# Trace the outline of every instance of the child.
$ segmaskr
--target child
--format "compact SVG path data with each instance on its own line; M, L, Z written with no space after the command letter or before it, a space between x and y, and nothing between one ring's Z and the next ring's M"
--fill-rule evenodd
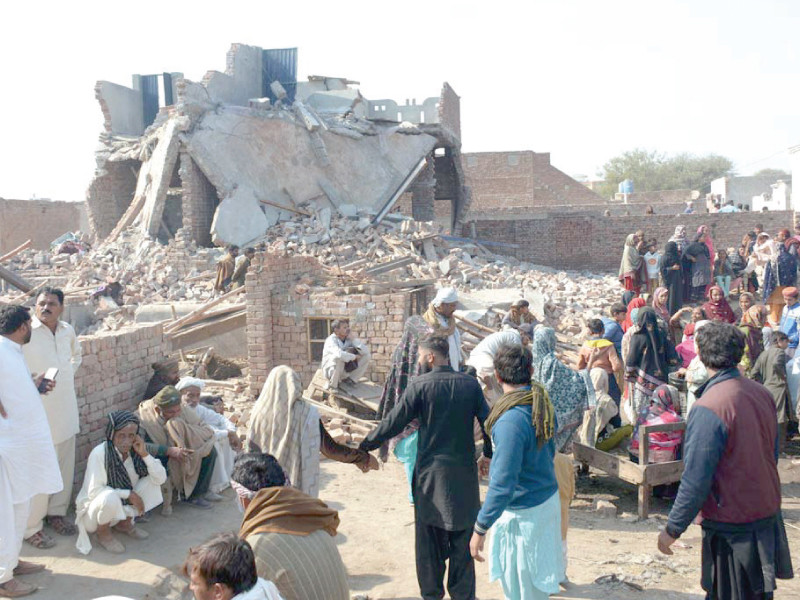
M785 352L789 344L789 337L781 331L774 331L772 335L773 343L762 352L751 369L753 378L763 384L772 394L775 400L777 413L779 444L779 451L782 452L785 444L788 424L788 393L786 367L787 358Z
M714 264L714 277L718 286L722 288L725 299L729 296L731 284L733 277L733 269L726 250L721 248L717 253L717 259Z
M659 266L661 257L661 253L657 251L657 245L655 240L651 240L647 248L648 251L644 254L644 258L647 271L647 292L651 296L659 284Z

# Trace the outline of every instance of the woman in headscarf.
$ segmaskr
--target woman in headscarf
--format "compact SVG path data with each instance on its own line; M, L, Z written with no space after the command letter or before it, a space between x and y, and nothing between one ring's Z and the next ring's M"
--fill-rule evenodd
M638 330L632 337L625 362L626 366L626 378L633 386L633 393L630 399L630 406L632 414L638 414L641 406L647 402L655 389L660 385L666 385L669 372L679 364L679 358L665 331L658 326L658 319L653 309L649 307L640 308L637 318Z
M637 248L638 239L636 234L629 234L626 239L619 271L618 276L620 281L626 290L632 291L638 294L640 289L641 282L640 277L640 273L643 263L643 259Z
M761 306L751 306L743 315L741 321L740 330L745 334L745 349L741 360L739 366L740 371L747 377L751 377L751 370L756 361L764 349L763 335L764 319L764 314Z
M697 332L710 321L704 320L695 324L694 343L695 356L690 363L684 372L685 379L687 384L687 404L685 408L682 412L682 416L688 420L688 415L696 399L695 393L709 378L709 374L705 366L700 359L697 347L696 338Z
M769 319L772 324L779 324L782 311L785 304L782 293L783 289L787 287L794 287L797 282L797 261L796 256L790 253L787 243L790 237L789 229L783 229L778 234L777 238L776 253L772 255L765 268L764 275L763 298L770 311Z
M639 308L646 306L646 301L642 298L638 297L631 300L627 307L627 314L622 326L623 332L627 332L628 329L632 327L635 321L632 316L634 309Z
M557 420L557 428L555 438L557 452L568 452L573 435L581 423L584 411L588 406L588 376L571 369L561 362L555 355L556 343L555 331L551 328L539 326L534 332L532 351L533 357L534 380L542 384L546 390L555 409Z
M321 422L318 409L302 399L302 387L299 375L289 367L283 365L274 368L269 374L260 395L253 408L248 433L248 448L250 452L268 453L274 456L283 467L294 487L313 497L317 497L319 492L319 457L320 451L328 458L339 462L355 464L364 472L378 467L377 460L368 453L339 444L333 440Z
M660 270L664 288L668 290L668 299L666 305L667 311L670 316L674 315L683 307L683 294L684 290L683 275L680 251L676 242L670 241L666 245L660 261Z
M139 418L132 412L125 410L109 412L105 435L105 440L92 450L87 461L83 485L76 499L76 524L79 532L76 547L82 554L88 554L92 547L88 534L96 531L98 541L108 552L121 553L125 551L124 545L112 536L112 528L135 539L147 539L148 533L134 526L134 519L164 502L161 487L167 480L166 470L160 461L148 453L145 443L139 433Z
M705 236L703 240L708 250L712 269L716 258L713 241L711 237L709 229L706 225L702 225L697 229L697 234Z
M702 307L708 319L732 324L736 322L736 318L734 312L725 298L723 289L719 286L714 285L708 290L707 301Z
M677 247L679 256L680 254L681 256L685 248L689 242L686 235L686 227L683 225L678 225L675 229L673 236L669 238L668 243L675 243Z
M703 307L696 307L692 310L691 320L686 326L683 331L683 335L682 342L676 346L676 351L681 359L683 368L687 368L696 355L696 347L694 341L695 330L697 323L708 320Z
M704 298L707 286L712 282L711 256L703 233L698 233L694 241L685 248L683 256L684 263L690 270L686 279L690 288L689 299L693 301L700 301Z
M738 300L739 306L737 311L735 311L737 316L737 320L741 322L741 319L744 315L755 303L755 298L753 294L749 292L742 292L740 295Z
M642 425L656 425L674 423L682 421L678 413L680 409L680 396L677 388L671 385L660 385L653 392L648 402L644 403L639 411L630 446L630 453L638 458L639 452L639 430ZM652 433L649 438L650 462L665 462L676 459L677 450L682 440L682 431L677 431Z

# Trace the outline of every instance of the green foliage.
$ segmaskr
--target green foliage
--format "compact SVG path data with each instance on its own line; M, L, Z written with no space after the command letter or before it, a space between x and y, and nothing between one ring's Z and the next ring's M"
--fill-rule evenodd
M772 178L774 181L781 180L787 181L791 180L791 174L781 169L769 168L764 168L753 174L756 176L763 176Z
M613 158L606 162L600 175L604 177L605 183L598 192L603 197L612 197L617 191L619 183L626 179L634 180L634 192L686 189L708 191L710 182L718 177L734 174L732 161L724 156L713 154L700 156L684 153L669 156L664 153L637 148Z

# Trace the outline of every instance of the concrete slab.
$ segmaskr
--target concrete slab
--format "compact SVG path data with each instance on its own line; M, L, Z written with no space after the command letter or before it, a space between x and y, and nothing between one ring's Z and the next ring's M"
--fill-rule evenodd
M181 123L178 119L172 118L161 129L158 134L158 141L150 158L142 166L138 177L136 197L143 193L146 197L141 216L141 226L143 231L153 237L157 236L160 228L168 189L175 167L178 156L179 146L178 134Z
M276 224L278 220L280 212L274 208L262 205L257 199L253 190L249 188L240 188L223 198L217 209L211 227L212 240L217 244L221 245L234 244L244 248L250 241L262 236L268 228Z

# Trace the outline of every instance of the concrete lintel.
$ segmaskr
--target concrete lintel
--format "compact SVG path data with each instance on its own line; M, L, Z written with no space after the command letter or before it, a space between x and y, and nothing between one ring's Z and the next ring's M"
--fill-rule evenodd
M158 234L160 227L169 186L179 153L179 146L178 129L181 122L177 119L170 119L158 134L158 142L149 160L143 164L139 174L139 180L137 184L137 196L139 192L139 184L145 182L143 190L146 196L145 202L142 210L142 218L141 222L143 231L154 237Z

